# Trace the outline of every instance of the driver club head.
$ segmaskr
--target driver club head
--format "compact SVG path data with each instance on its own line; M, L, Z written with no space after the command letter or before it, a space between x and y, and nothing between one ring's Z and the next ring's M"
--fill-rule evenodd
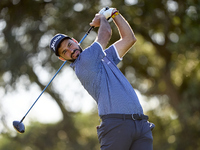
M18 131L16 132L23 133L25 132L25 127L23 123L18 121L13 121L13 124L14 128Z

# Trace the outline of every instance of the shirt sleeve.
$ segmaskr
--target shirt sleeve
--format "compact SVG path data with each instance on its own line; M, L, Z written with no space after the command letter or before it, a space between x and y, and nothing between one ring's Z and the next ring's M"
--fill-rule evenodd
M85 49L84 52L87 58L90 58L90 61L92 59L97 60L95 59L100 59L101 60L104 56L105 58L106 53L104 52L102 47L100 43L96 42L94 42L91 46Z
M120 58L116 48L114 45L112 45L106 49L105 52L107 57L111 60L117 65L122 59L123 58Z

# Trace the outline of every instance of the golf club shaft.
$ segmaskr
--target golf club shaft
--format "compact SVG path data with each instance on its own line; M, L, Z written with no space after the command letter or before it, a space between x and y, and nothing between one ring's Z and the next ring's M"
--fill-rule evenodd
M20 123L23 122L23 121L27 115L30 111L41 96L44 92L46 89L50 84L56 76L58 73L66 63L68 61L66 60L61 66L55 74L50 81L46 86L38 97L32 105L25 115L21 120ZM79 43L80 45L83 41L94 27L95 26L90 27L89 29L84 36L80 41Z
M30 108L25 115L21 120L20 122L22 122L25 118L26 116L35 104L44 92L46 89L50 84L56 76L58 73L60 71L67 61L66 60L58 70L55 75L54 75L50 81L43 90L36 100Z
M79 44L82 43L82 42L90 32L93 28L94 30L94 26L91 26L84 36L79 43Z

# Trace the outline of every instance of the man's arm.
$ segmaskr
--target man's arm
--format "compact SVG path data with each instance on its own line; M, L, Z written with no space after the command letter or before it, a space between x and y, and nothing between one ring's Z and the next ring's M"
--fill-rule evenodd
M100 43L103 49L105 49L111 37L112 32L111 29L110 25L106 19L104 15L100 14L96 14L95 17L90 24L92 26L99 27L98 31L98 35L96 41Z
M120 35L120 39L114 43L115 46L117 50L120 57L123 57L133 45L136 41L136 39L132 29L129 24L121 14L120 14L116 16L115 16L113 20L117 27Z

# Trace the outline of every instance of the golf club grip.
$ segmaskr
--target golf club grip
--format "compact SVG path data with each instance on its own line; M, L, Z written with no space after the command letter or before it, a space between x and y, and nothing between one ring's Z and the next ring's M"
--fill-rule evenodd
M88 35L93 28L94 30L94 26L91 26L87 32L86 34Z
M82 42L90 32L92 30L96 27L95 26L91 26L88 30L84 36L80 41L79 44L83 43ZM110 8L107 6L106 9L107 10ZM107 20L111 19L109 18L111 17L107 18Z

